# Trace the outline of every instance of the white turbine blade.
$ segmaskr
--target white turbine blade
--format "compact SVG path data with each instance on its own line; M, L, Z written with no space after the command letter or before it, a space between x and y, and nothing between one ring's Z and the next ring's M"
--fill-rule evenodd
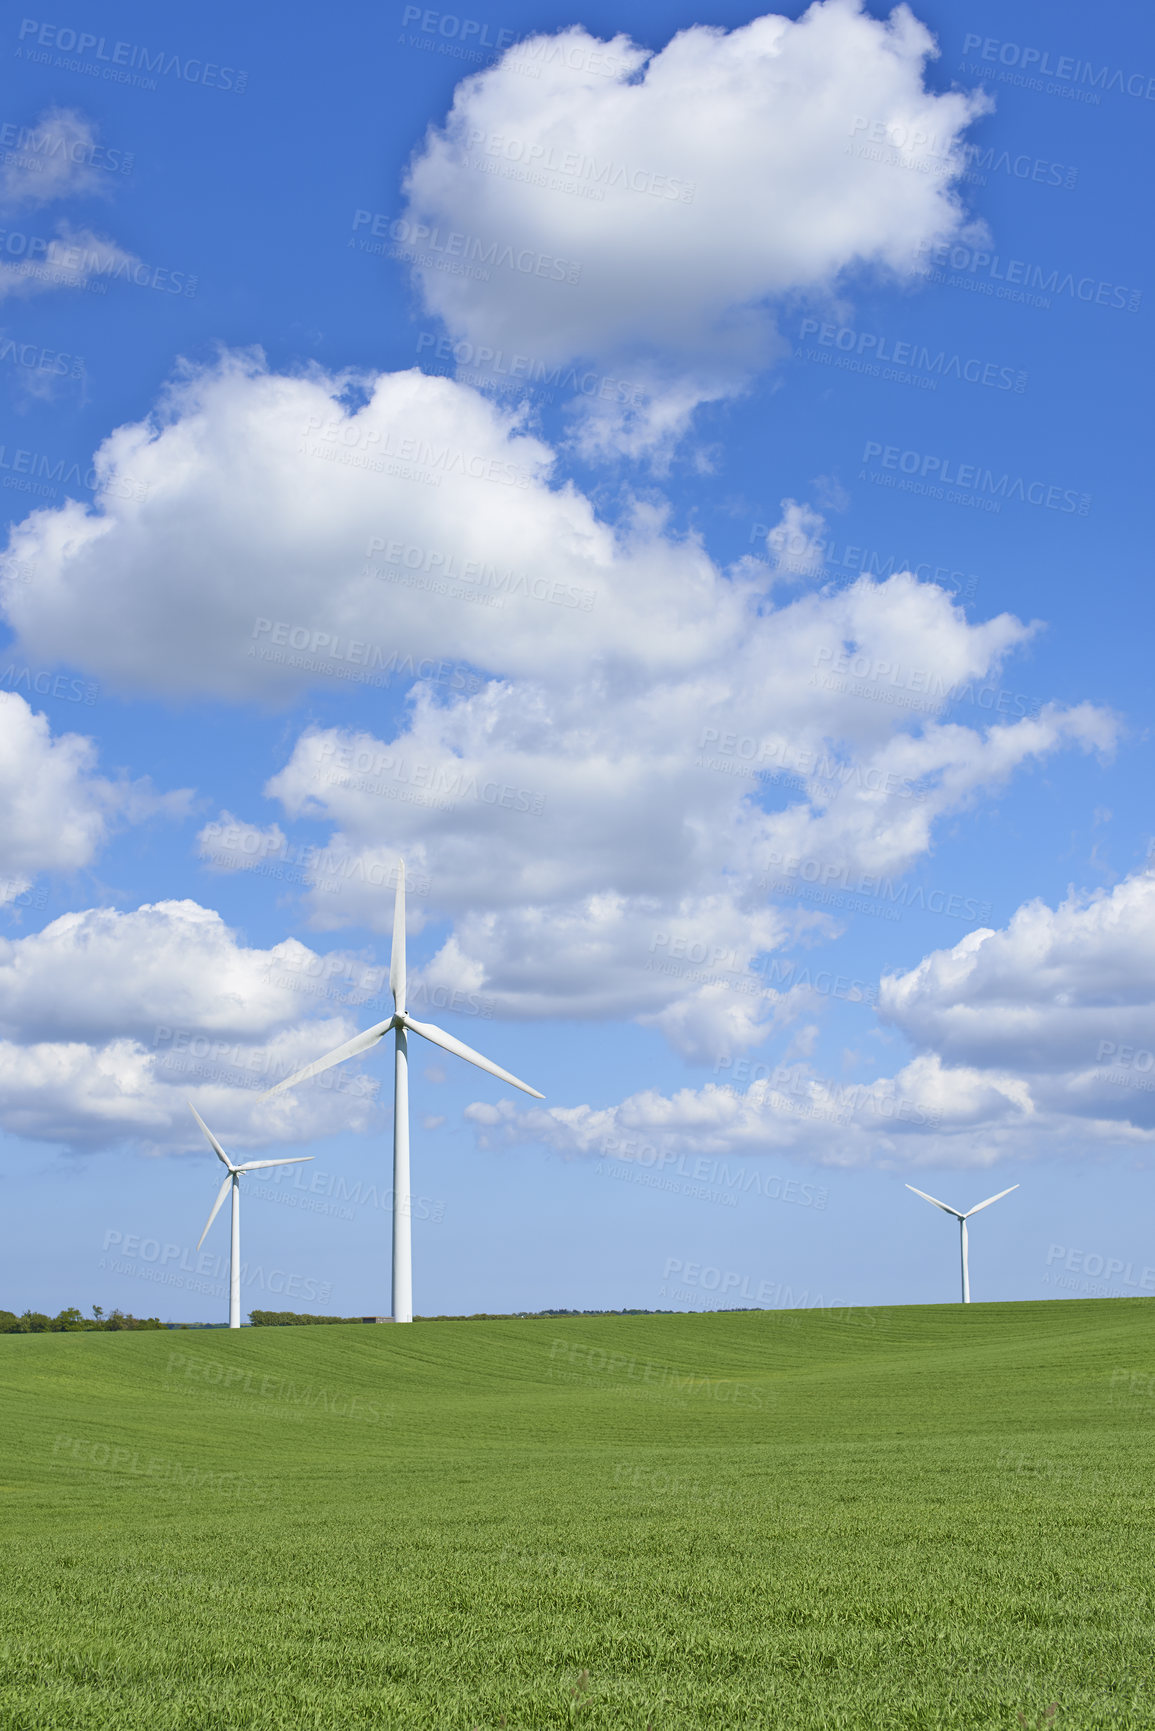
M213 1150L230 1171L235 1170L234 1164L230 1161L216 1137L209 1129L190 1101L185 1101Z
M335 1050L320 1058L264 1092L258 1098L263 1100L300 1083L336 1064L367 1050L388 1032L394 1024L394 1018L389 1019L365 1031Z
M1018 1183L978 1204L967 1213L967 1218L1018 1188Z
M316 1157L293 1157L270 1160L260 1160L249 1162L237 1168L238 1172L244 1172L292 1163L299 1163L311 1160Z
M961 1220L965 1217L962 1213L941 1202L924 1192L906 1183L906 1187L952 1216Z
M199 1250L218 1212L233 1181L232 1173L230 1173L223 1182L196 1249Z
M390 986L398 1013L404 1013L406 1001L406 934L404 861L399 859L394 915L390 971Z
M403 1019L405 1026L446 1050L460 1057L534 1097L540 1099L545 1098L542 1094L452 1036L432 1025L419 1022L406 1015Z

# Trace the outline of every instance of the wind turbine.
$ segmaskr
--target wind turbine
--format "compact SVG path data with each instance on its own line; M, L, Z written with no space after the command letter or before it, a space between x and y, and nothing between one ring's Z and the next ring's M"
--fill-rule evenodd
M234 1164L225 1153L220 1143L204 1122L190 1100L189 1107L211 1147L228 1170L198 1243L197 1250L201 1247L230 1187L232 1191L229 1304L229 1328L240 1328L239 1178L242 1173L257 1169L311 1160L311 1156L252 1161L241 1165Z
M1018 1188L1018 1183L976 1205L970 1210L963 1213L939 1201L908 1183L906 1187L940 1209L958 1219L960 1224L960 1251L961 1257L962 1303L967 1304L971 1303L968 1262L968 1239L966 1221L973 1214L980 1211Z
M395 1323L412 1322L411 1224L407 1046L407 1031L413 1032L539 1100L545 1096L438 1027L414 1019L406 1011L406 935L404 862L399 860L391 951L390 982L396 1013L281 1082L260 1097L264 1100L372 1047L391 1030L395 1031L395 1087L393 1141L392 1317Z

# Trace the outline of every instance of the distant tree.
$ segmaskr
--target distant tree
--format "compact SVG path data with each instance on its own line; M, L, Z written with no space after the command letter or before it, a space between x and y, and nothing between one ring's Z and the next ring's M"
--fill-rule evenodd
M63 1308L55 1318L29 1310L18 1316L11 1312L0 1310L0 1333L103 1331L128 1329L133 1330L156 1330L166 1327L157 1317L139 1318L115 1308L106 1318L101 1307L93 1306L94 1317L88 1320L76 1306Z
M360 1322L361 1318L332 1317L286 1312L278 1312L263 1310L255 1310L250 1313L250 1321L253 1326L285 1326L311 1324L330 1324L354 1321Z

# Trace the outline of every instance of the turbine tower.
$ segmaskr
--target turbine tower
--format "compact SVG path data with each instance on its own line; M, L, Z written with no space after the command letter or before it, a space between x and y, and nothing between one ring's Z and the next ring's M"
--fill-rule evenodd
M967 1304L971 1303L968 1262L968 1238L966 1222L973 1214L980 1211L1018 1188L1018 1183L976 1205L969 1211L961 1212L939 1201L908 1183L906 1187L940 1209L958 1219L960 1226L960 1251L961 1261L962 1303Z
M230 1187L232 1192L229 1300L229 1328L240 1328L240 1251L239 1228L239 1179L241 1174L252 1170L311 1160L311 1156L254 1161L239 1165L233 1163L225 1153L221 1145L189 1101L190 1110L212 1148L228 1170L197 1246L199 1251Z
M392 1315L395 1323L412 1322L411 1230L407 1034L411 1031L539 1100L542 1094L452 1036L434 1026L412 1018L406 1011L406 932L404 863L400 860L395 900L389 985L396 1005L394 1014L271 1088L261 1098L268 1098L376 1045L391 1029L395 1032L395 1089L393 1139Z

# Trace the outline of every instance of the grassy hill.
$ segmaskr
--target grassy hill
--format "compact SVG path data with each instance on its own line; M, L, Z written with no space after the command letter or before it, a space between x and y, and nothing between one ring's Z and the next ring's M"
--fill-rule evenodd
M852 1731L950 1727L1153 1727L1155 1302L1125 1300L804 1312L143 1333L2 1336L5 1631L0 1726L201 1731L380 1727L536 1731L540 1727Z

